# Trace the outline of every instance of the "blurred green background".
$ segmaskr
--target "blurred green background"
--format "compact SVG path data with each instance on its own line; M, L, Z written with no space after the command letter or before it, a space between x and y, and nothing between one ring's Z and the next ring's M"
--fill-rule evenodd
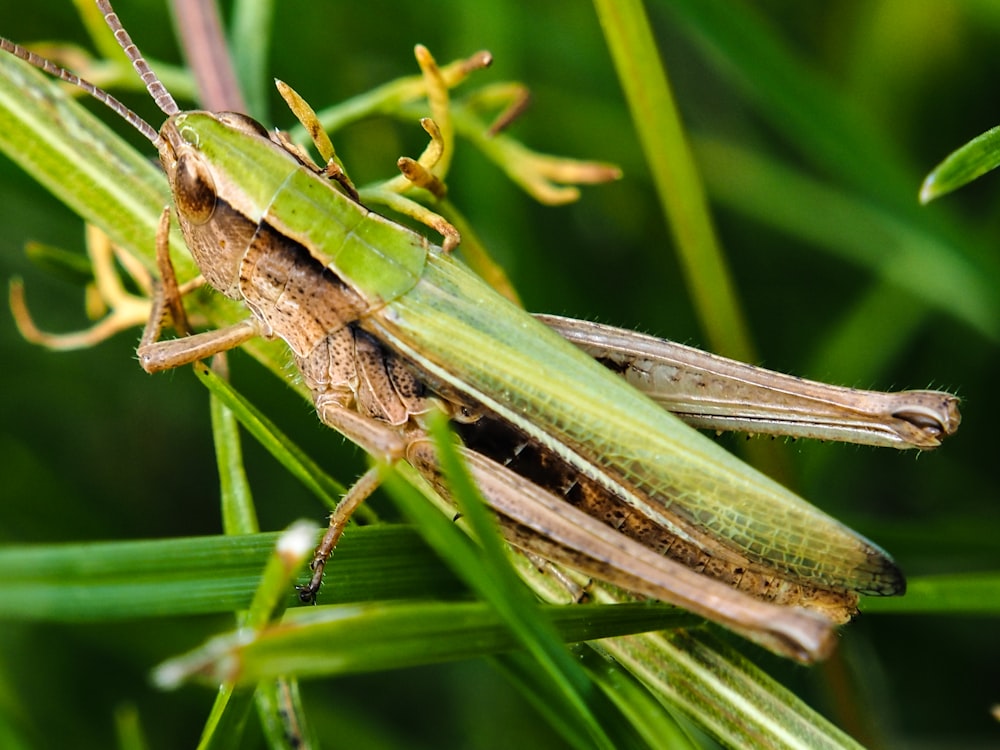
M909 576L998 570L1000 525L992 418L1000 414L995 385L1000 337L999 177L989 176L924 209L916 205L920 180L946 153L999 122L1000 6L989 0L936 3L903 0L710 2L657 1L646 5L688 130L762 363L774 369L858 387L889 389L942 387L962 395L965 420L958 436L930 455L821 444L787 443L788 481L797 491L889 549ZM284 3L277 10L270 70L319 108L415 70L412 45L423 42L441 62L489 48L496 63L476 81L520 80L532 88L533 106L511 129L520 140L542 151L617 163L626 175L616 184L585 189L579 203L557 208L537 206L471 148L460 145L449 183L450 195L512 278L528 309L599 320L706 347L592 6L584 1ZM79 353L53 354L22 341L8 311L0 312L2 427L0 434L0 542L9 543L153 538L219 533L218 488L204 391L186 370L150 378L135 363L138 330ZM761 657L769 669L844 728L877 745L921 747L996 747L1000 733L988 710L1000 700L995 617L869 614L847 628L834 663L809 671ZM232 623L220 617L75 626L0 622L0 715L39 746L108 747L113 741L113 712L135 706L154 748L193 745L213 695L196 687L165 695L148 686L148 668ZM551 746L559 741L514 689L483 663L470 663L305 685L313 722L332 725L345 746L470 747ZM28 239L83 252L81 222L9 162L0 159L0 278L25 277L30 307L44 329L81 328L81 290L32 267L22 250ZM244 355L231 361L236 385L339 477L348 482L364 463L295 396ZM370 121L337 135L337 149L358 183L389 176L397 155L418 153L425 136L387 121ZM323 510L249 440L244 447L263 529L279 529L300 516L322 519ZM52 0L27 5L0 0L0 33L18 41L87 41L73 10ZM178 61L169 12L162 2L121 0L116 9L147 56ZM125 98L154 123L161 121L141 96ZM275 100L272 125L288 126L292 120Z

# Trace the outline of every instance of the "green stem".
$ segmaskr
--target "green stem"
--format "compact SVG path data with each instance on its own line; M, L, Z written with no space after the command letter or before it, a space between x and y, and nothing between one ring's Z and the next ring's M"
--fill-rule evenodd
M688 287L700 321L712 348L723 355L747 361L755 361L754 348L726 262L715 235L703 187L644 11L640 0L593 0L660 198L661 206L674 235Z

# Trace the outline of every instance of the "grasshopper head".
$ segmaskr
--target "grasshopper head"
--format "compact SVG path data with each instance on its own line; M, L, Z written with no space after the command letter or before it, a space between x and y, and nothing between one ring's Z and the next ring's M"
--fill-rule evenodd
M266 130L257 122L242 114L194 111L175 114L160 129L159 154L171 188L180 225L189 249L208 283L227 296L238 300L241 262L277 190L298 164L285 150L273 142Z

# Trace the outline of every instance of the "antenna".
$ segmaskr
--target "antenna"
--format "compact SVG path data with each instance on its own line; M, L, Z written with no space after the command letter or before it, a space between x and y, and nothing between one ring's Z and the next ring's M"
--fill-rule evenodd
M105 22L114 34L117 41L143 82L147 90L160 110L169 117L179 113L179 109L175 101L142 56L138 48L133 42L114 11L109 0L97 0L97 6L104 15Z
M160 140L157 130L112 95L90 82L44 58L5 38L0 37L1 49L45 72L82 90L106 106L139 132L155 146L159 148ZM134 44L107 0L97 0L97 4L112 32L159 109L169 117L181 112L173 98L157 77Z

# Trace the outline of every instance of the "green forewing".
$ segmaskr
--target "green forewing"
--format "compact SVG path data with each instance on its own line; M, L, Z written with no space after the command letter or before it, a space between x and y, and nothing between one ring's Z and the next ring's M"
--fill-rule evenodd
M659 501L664 523L670 524L670 514L740 550L752 560L765 561L799 581L817 586L881 594L898 593L903 583L897 568L882 550L770 479L745 464L706 437L687 426L522 311L492 292L480 279L451 258L433 252L419 284L379 315L378 330L394 345L455 388L469 394L546 445L564 444Z

